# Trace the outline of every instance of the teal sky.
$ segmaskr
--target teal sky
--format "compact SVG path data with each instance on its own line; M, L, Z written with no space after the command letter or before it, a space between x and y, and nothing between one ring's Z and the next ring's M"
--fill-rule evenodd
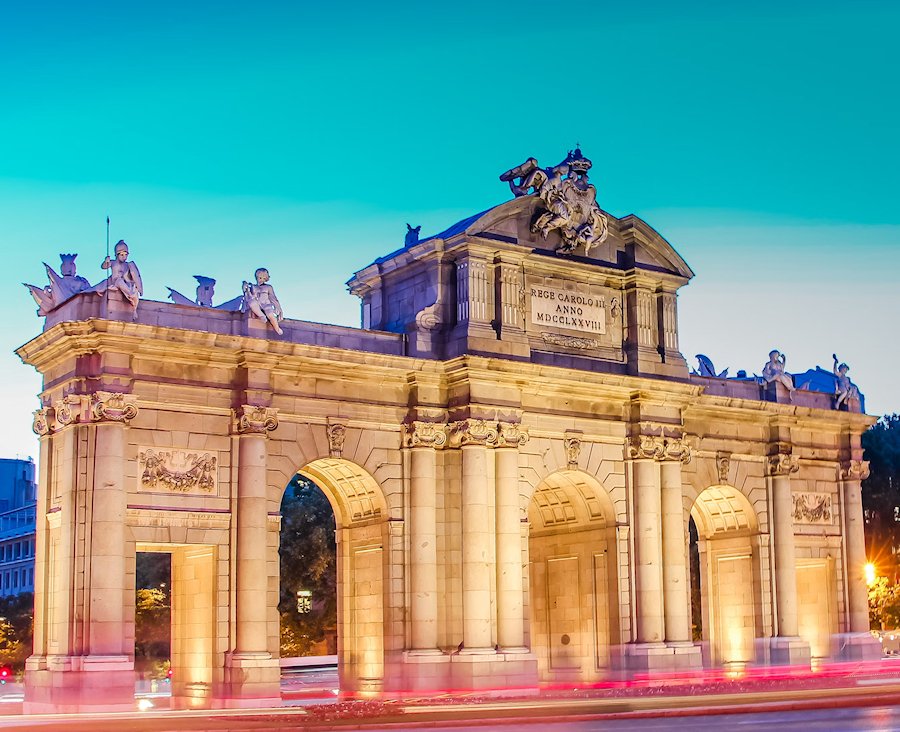
M758 372L773 346L787 352L789 370L829 364L832 351L848 362L873 414L900 410L892 369L900 359L896 335L900 262L898 55L899 4L886 2L792 2L790 11L765 1L738 9L703 3L471 3L442 4L297 3L7 3L0 11L0 240L5 259L0 275L6 315L0 330L0 390L9 406L2 433L4 456L36 452L30 425L40 381L11 352L41 327L21 280L43 284L42 259L55 266L61 251L78 251L79 273L97 282L105 249L104 217L111 215L113 241L125 237L142 272L147 298L164 299L166 284L191 294L194 273L217 278L217 300L230 299L258 265L268 267L288 317L357 325L358 305L342 286L352 272L401 244L407 221L429 234L510 197L497 175L533 154L544 166L558 162L577 141L592 160L600 205L614 215L639 214L668 239L698 274L680 299L681 347L690 363L702 351L721 367Z

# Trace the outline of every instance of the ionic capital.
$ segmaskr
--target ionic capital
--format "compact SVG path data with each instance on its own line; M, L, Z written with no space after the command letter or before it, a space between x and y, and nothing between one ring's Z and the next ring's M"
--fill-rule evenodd
M768 457L767 465L768 473L772 477L783 476L788 476L799 471L799 463L791 453L779 453Z
M137 416L138 412L137 399L135 395L131 394L98 391L90 395L90 406L89 417L91 422L118 422L126 424Z
M640 435L628 438L626 445L626 454L629 459L652 459L660 462L671 461L678 461L686 465L691 459L691 449L684 437L670 437L658 435Z
M870 474L869 461L863 460L845 460L840 465L840 476L842 480L864 480L868 478Z
M454 447L459 446L477 445L489 447L497 446L499 436L497 424L479 419L467 419L451 423L450 428L451 443Z
M234 411L234 432L241 435L248 434L260 434L265 435L278 427L277 409L270 407L262 407L250 405L242 405L239 409Z
M497 447L508 447L517 448L527 443L529 439L529 435L526 428L522 427L520 423L504 422L498 422L499 433Z
M404 425L404 447L430 447L434 448L443 447L447 442L447 425L443 423L438 423L418 421L414 421Z
M33 421L32 428L35 433L39 436L47 435L50 431L50 424L53 417L53 410L49 407L44 407L37 409L33 414Z

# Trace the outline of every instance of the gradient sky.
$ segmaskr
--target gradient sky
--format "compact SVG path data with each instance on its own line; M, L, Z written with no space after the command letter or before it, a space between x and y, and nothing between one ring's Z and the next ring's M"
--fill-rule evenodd
M695 353L706 353L718 367L759 372L771 347L786 351L789 371L831 365L832 351L848 362L873 414L900 410L893 370L900 360L897 330L900 260L898 55L899 4L888 2L795 2L789 11L765 0L739 10L706 3L455 2L446 4L181 2L93 3L5 3L0 11L0 282L6 316L0 326L0 388L7 414L0 429L0 456L37 455L30 414L38 405L39 377L12 353L42 326L22 281L45 284L42 261L58 266L58 252L78 252L79 273L96 283L105 251L105 216L112 217L112 241L125 237L143 274L146 298L165 300L166 284L192 295L195 273L217 278L217 302L233 297L258 266L268 267L287 317L358 326L359 304L343 287L351 273L402 244L406 223L421 224L423 237L510 197L497 175L533 154L544 165L556 164L577 141L591 159L600 206L618 217L635 212L666 237L698 274L680 297L681 348L693 366Z

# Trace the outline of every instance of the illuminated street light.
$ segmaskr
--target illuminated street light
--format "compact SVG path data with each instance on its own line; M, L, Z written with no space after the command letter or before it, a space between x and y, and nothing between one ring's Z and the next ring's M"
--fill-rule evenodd
M867 586L871 587L875 584L876 578L876 569L874 564L870 562L865 565L864 569L864 573Z
M309 590L298 590L296 594L297 596L297 612L300 614L305 614L311 612L311 604L312 592Z

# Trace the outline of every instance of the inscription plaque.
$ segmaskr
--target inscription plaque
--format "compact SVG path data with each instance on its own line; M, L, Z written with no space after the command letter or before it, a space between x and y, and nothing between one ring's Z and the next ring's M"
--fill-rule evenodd
M584 294L542 286L531 286L530 290L531 306L531 323L543 327L555 327L602 335L606 334L606 315L604 298L599 296Z

